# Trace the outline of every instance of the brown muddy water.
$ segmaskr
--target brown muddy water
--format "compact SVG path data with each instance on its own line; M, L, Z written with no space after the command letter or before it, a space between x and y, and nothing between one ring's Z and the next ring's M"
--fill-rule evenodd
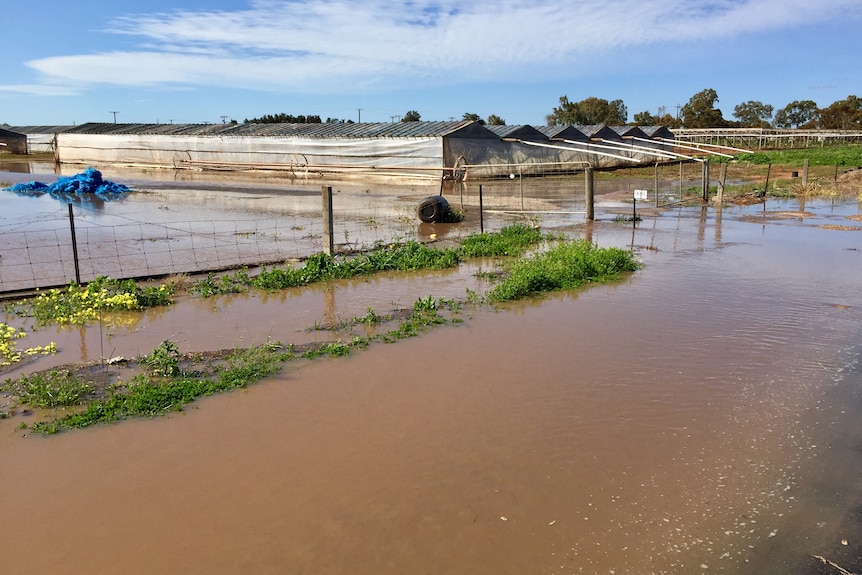
M837 572L812 557L817 554L851 571L862 572L862 367L862 234L858 202L789 202L742 208L683 208L647 217L634 229L604 218L588 227L575 220L569 231L600 245L632 248L644 268L616 283L564 293L494 311L466 310L465 322L394 344L377 344L348 358L289 364L280 374L248 389L199 401L183 413L37 438L17 429L22 417L0 420L0 544L3 572L98 573L329 573L333 574L474 573L663 573L804 574ZM69 361L146 353L167 337L187 349L214 349L275 339L292 343L327 337L307 328L374 309L381 314L427 295L463 298L467 289L485 288L467 265L450 273L383 276L299 290L199 300L189 298L112 326L85 330L45 329L30 335L32 346L55 340L62 352L26 367L31 370Z

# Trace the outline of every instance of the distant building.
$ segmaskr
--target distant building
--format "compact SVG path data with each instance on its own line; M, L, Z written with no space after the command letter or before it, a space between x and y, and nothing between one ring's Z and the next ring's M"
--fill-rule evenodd
M2 128L0 128L0 153L4 153L19 154L23 155L27 153L27 139L26 135L17 132Z

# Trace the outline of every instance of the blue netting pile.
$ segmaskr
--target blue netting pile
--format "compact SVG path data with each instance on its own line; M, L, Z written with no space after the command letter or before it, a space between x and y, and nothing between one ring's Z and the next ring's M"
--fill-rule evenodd
M90 201L95 198L105 201L122 200L132 191L127 186L103 180L101 172L90 167L85 172L69 177L61 177L54 183L50 185L35 181L11 186L8 190L25 196L36 197L47 194L58 200L68 203Z

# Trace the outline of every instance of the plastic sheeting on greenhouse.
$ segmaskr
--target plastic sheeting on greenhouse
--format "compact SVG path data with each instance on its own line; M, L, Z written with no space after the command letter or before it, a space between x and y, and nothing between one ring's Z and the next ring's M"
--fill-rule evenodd
M104 201L111 201L124 199L131 191L127 186L102 179L101 172L89 166L85 171L74 176L61 177L54 183L50 185L35 181L12 186L7 190L23 195L35 197L47 194L58 200L68 203L89 201L94 197Z

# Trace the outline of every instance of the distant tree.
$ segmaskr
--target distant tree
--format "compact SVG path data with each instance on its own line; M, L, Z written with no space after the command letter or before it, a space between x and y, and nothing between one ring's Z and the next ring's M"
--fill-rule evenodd
M421 116L419 112L414 110L412 110L407 112L404 116L401 121L404 122L416 122L421 120Z
M818 108L816 102L809 100L804 100L800 101L793 101L775 113L774 123L776 127L783 128L796 128L809 122L814 119Z
M490 125L505 126L506 122L503 118L494 114L490 114L487 118L487 124Z
M634 114L633 121L635 125L642 126L650 126L657 125L658 118L654 116L648 111L639 112Z
M837 101L826 108L819 109L817 112L817 126L821 129L856 130L862 129L862 99L854 95L850 95L846 99Z
M675 117L668 113L665 114L657 118L656 125L665 127L670 128L678 128L682 127L682 123L679 118Z
M660 106L657 110L657 114L653 115L648 111L639 112L634 115L632 124L640 126L661 126L669 128L677 128L681 127L681 121L668 113L666 107Z
M464 114L463 115L463 120L473 121L477 122L481 125L485 125L485 120L482 119L478 114L472 113L466 113Z
M751 100L740 104L734 108L733 116L738 119L740 124L744 127L767 128L772 126L771 122L774 106Z
M323 123L319 115L303 115L295 116L283 113L272 115L272 114L261 116L260 118L246 119L245 118L244 123Z
M551 114L546 116L547 125L591 125L595 124L622 125L626 123L628 114L627 109L622 100L609 101L595 97L590 97L579 102L571 102L564 94L559 101L560 105L554 108Z
M723 118L721 110L714 107L716 102L718 102L718 95L714 89L706 89L692 96L688 103L683 106L681 110L682 114L682 124L687 128L699 128L722 127L727 126L728 122Z

